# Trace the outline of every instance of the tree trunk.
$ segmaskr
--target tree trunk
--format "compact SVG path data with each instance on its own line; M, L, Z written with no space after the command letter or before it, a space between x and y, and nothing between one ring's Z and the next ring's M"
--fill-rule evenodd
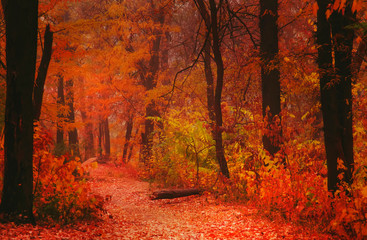
M34 223L33 210L33 122L34 115L33 110L33 93L35 77L37 46L38 10L38 1L34 0L26 0L10 1L2 0L2 3L6 26L6 63L7 67L6 82L6 107L5 111L4 168L3 188L0 209L4 221L30 222Z
M134 144L130 144L130 149L129 147L127 160L128 162L131 158L133 153ZM136 138L137 134L138 136L139 131L139 127L136 127L134 138Z
M142 145L143 143L142 150L142 155L143 159L142 159L144 163L148 163L150 158L151 158L152 154L153 139L154 123L152 119L149 118L154 116L154 111L155 105L154 103L150 103L146 108L146 117L145 122L144 133L142 133Z
M41 62L39 67L37 76L34 88L34 95L33 99L34 111L34 120L38 122L41 114L41 110L43 97L44 87L46 79L49 64L51 59L52 49L53 37L53 33L50 29L50 25L48 24L45 31L44 36L44 47Z
M142 61L140 64L141 69L140 74L144 86L147 91L151 90L156 87L157 84L158 72L160 64L160 57L159 52L160 50L162 29L155 29L153 34L155 38L152 40L152 44L150 52L151 56L147 67ZM154 121L150 117L156 116L156 106L154 102L152 102L147 105L146 109L145 124L145 130L142 136L142 161L146 163L151 158L152 152L153 135L154 125ZM155 9L154 3L152 1L151 4L152 12L153 16L153 20L155 24L164 24L165 18L163 8Z
M69 108L68 121L69 124L74 124L75 122L74 100L73 84L73 81L74 80L70 79L66 82L66 101ZM78 157L80 156L79 147L79 142L77 130L74 126L68 132L69 146L70 152L72 157Z
M110 134L109 129L108 118L104 118L99 120L99 132L98 136L99 152L100 160L98 160L102 162L106 162L109 160L110 154Z
M331 17L332 33L334 41L335 64L337 84L337 96L339 121L341 125L341 129L338 129L340 133L344 158L342 158L345 169L338 169L339 173L344 175L343 181L350 185L352 182L352 178L354 162L353 145L353 118L352 105L353 101L352 96L352 62L353 52L354 30L349 28L353 24L355 23L355 15L351 9L351 1L347 5L343 15L342 11L333 13Z
M262 93L262 109L265 125L263 136L263 144L265 149L272 155L278 152L280 149L282 135L280 117L281 106L280 101L281 90L280 89L280 76L277 57L278 53L278 28L277 24L278 14L278 0L260 0L260 19L259 23L260 29L260 49L261 65Z
M103 141L103 129L102 120L100 120L98 126L98 153L100 157L102 157L103 151L102 143Z
M211 65L211 58L210 54L211 50L210 46L210 37L208 37L209 39L206 41L204 49L204 68L206 81L207 87L207 107L209 116L210 124L214 124L215 120L214 103L214 80Z
M213 129L213 137L215 141L216 153L216 157L220 168L220 172L226 177L229 178L229 173L227 164L224 153L222 134L222 128L223 122L222 118L221 101L224 77L224 66L220 47L221 47L220 33L218 27L219 26L218 13L221 7L222 1L217 5L214 0L209 0L209 8L208 10L203 0L195 0L195 3L205 23L207 31L207 37L204 48L204 61L205 73L207 84L207 94L209 117L215 123ZM216 65L216 80L215 93L214 90L213 76L210 61L210 43L212 48Z
M126 123L126 127L125 142L123 150L122 162L127 163L129 159L127 159L127 154L130 143L131 135L132 137L133 121L133 117L130 116L127 122Z
M64 83L63 78L60 74L58 79L57 96L57 104L58 108L57 121L57 128L56 145L58 145L60 146L64 144L64 134L63 125L64 117L63 108L65 104L64 87Z
M350 185L352 180L353 164L352 110L351 78L352 76L351 63L353 39L354 37L353 30L344 28L353 23L354 17L348 4L345 10L345 16L338 12L334 12L328 21L326 15L326 11L330 1L326 1L318 0L317 29L318 60L320 80L321 102L324 126L324 137L327 160L328 174L328 189L332 192L336 191L341 181L338 177L341 173L343 176L343 181ZM346 168L338 168L338 158ZM333 57L333 49L334 51L334 60Z
M162 190L153 192L150 198L151 200L166 199L171 199L189 196L193 195L197 195L203 192L202 191L202 190L194 188L190 189L180 189Z
M86 160L94 156L95 155L94 144L93 125L86 113L85 110L82 110L81 112L82 120L85 125L85 129L84 127L85 132L84 149L84 159Z
M83 133L84 138L83 142L84 152L84 161L88 160L90 158L95 157L94 139L93 122L90 115L93 111L93 107L92 104L87 104L88 98L85 94L85 80L86 79L82 78L80 84L81 82L79 97L81 101L80 108L80 110L82 121L84 125L84 135Z
M104 145L105 153L106 157L109 158L111 150L110 138L109 124L108 117L106 117L103 121L103 132L104 138L103 136L104 141Z
M229 178L229 173L227 163L225 158L224 151L222 136L222 118L221 101L223 85L224 75L224 68L223 61L220 48L220 39L218 25L219 24L217 16L219 8L216 5L215 0L209 0L211 13L211 29L212 35L214 60L216 64L217 68L217 80L216 84L214 100L215 122L215 135L214 139L216 143L216 154L217 160L219 164L221 173L226 177Z

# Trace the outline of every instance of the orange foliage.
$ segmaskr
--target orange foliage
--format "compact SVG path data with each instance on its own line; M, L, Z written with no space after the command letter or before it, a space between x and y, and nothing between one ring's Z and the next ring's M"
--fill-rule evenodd
M101 208L103 201L96 197L89 194L89 186L85 181L85 177L84 170L78 160L66 161L65 156L59 157L55 157L50 153L49 148L52 142L52 139L49 133L37 127L34 137L35 142L34 149L34 206L35 216L43 221L56 220L64 223L68 223L75 220L89 218L97 215Z
M36 218L42 222L48 222L53 221L63 223L69 223L78 220L96 217L103 208L103 201L98 196L90 195L89 185L86 183L84 171L79 162L75 161L65 162L65 156L59 157L54 157L50 151L53 142L49 133L39 127L36 127L34 137L34 213ZM0 170L3 171L4 150L0 147ZM1 174L0 182L2 190L2 176Z

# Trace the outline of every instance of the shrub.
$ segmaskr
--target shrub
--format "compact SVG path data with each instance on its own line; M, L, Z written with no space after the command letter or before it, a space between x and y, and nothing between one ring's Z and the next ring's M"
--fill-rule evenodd
M64 156L56 157L51 153L52 139L49 133L39 127L36 127L34 137L34 164L33 168L34 182L34 214L36 218L42 222L48 222L53 221L66 224L77 220L95 217L102 210L103 202L97 197L90 194L90 188L84 178L84 172L78 159L66 162ZM0 169L3 169L3 163L4 157L2 148L0 148ZM1 188L2 186L2 174L0 179Z

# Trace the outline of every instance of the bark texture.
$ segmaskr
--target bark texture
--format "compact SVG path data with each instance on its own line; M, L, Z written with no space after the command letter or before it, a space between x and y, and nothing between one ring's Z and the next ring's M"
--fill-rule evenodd
M74 84L72 79L69 79L66 83L66 101L69 108L68 119L68 123L70 124L74 124L75 122L74 100L74 92L73 88ZM79 147L79 141L77 129L73 126L68 132L69 145L69 149L71 156L79 157L80 156Z
M223 86L224 82L224 66L221 49L221 42L220 17L221 9L223 6L223 1L219 1L218 5L215 0L209 0L208 5L202 0L195 0L195 3L205 23L206 27L207 37L204 48L204 57L205 63L204 63L207 86L207 96L208 102L209 118L213 118L214 122L214 126L212 132L215 143L217 163L218 162L221 174L227 178L231 177L230 176L224 152L223 140L222 136L223 126L222 111L221 107ZM212 70L210 65L211 51L213 54L213 58L216 65L216 83L214 89L214 82Z
M327 159L328 175L328 188L331 192L335 192L342 181L348 184L352 184L352 176L354 160L353 155L352 102L352 51L354 35L354 31L346 27L355 22L355 17L351 11L350 0L347 4L343 14L340 12L333 12L328 20L326 16L326 10L331 1L318 0L317 30L318 60L320 80L321 102L324 127L324 139Z
M150 52L151 56L148 62L140 62L140 76L144 87L146 91L152 90L156 87L157 83L158 74L160 65L160 50L162 35L162 29L157 28L153 30L154 37L151 43L151 47ZM154 121L150 118L158 115L154 101L149 103L146 107L145 114L145 124L144 133L142 133L142 137L141 160L146 163L147 163L150 158L152 154L153 133L154 129ZM159 25L163 25L165 21L165 16L163 6L156 6L155 3L151 2L150 5L152 12L153 19L154 23Z
M60 146L64 144L64 134L63 125L64 117L63 110L62 110L65 104L64 85L64 81L62 76L60 74L58 77L57 97L58 114L57 123L56 143L56 145Z
M262 65L261 68L262 90L262 111L265 123L265 131L263 134L263 146L272 156L280 150L281 138L281 130L280 113L281 109L280 98L281 93L280 84L280 76L277 57L278 53L278 28L277 24L278 14L278 0L260 0L260 53Z
M128 149L131 143L130 142L132 134L133 124L133 117L129 117L128 121L126 123L126 128L125 141L123 151L122 161L125 163L127 163L129 161L128 154Z
M33 211L33 122L34 115L33 108L33 93L35 77L37 46L38 10L38 0L21 0L13 1L1 0L3 8L6 26L6 59L7 73L6 78L7 88L5 116L4 143L4 174L2 196L1 200L0 211L3 215L4 220L22 222L34 222Z
M189 196L193 195L197 195L203 192L202 191L202 190L194 188L190 189L179 189L161 190L153 192L150 198L152 199L150 200L167 199L171 199Z
M44 47L41 62L39 67L37 76L34 88L33 98L34 112L34 120L37 121L40 119L42 103L43 97L44 87L47 75L47 73L52 53L53 33L50 29L50 25L47 25L46 28L44 35Z

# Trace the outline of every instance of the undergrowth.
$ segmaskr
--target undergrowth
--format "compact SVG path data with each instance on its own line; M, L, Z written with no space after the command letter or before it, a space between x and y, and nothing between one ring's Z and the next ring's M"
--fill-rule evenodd
M280 216L286 220L306 226L312 226L319 231L333 234L344 239L365 239L367 235L367 167L362 154L356 154L355 161L354 183L348 191L351 195L347 195L343 185L340 189L333 197L327 189L327 169L323 143L319 141L292 140L284 143L279 154L273 158L265 152L259 143L252 140L250 135L245 130L235 132L236 141L231 141L230 133L224 135L226 142L226 156L231 176L229 180L220 175L215 159L214 145L208 127L202 122L195 120L195 116L185 121L181 118L177 118L174 113L163 122L165 127L155 145L154 154L150 160L143 165L140 170L142 178L153 180L162 187L198 187L206 190L222 200L228 201L245 202L256 207L261 212L271 218ZM238 135L242 138L238 142Z
M68 224L78 220L93 219L99 216L103 209L104 198L90 194L90 188L85 178L85 173L78 158L70 161L67 156L63 156L57 157L52 154L52 149L53 140L48 132L36 126L34 137L34 163L33 161L34 188L33 192L34 196L34 216L38 222L50 224ZM3 171L3 149L0 148L0 167ZM2 177L1 175L0 182L2 189Z

